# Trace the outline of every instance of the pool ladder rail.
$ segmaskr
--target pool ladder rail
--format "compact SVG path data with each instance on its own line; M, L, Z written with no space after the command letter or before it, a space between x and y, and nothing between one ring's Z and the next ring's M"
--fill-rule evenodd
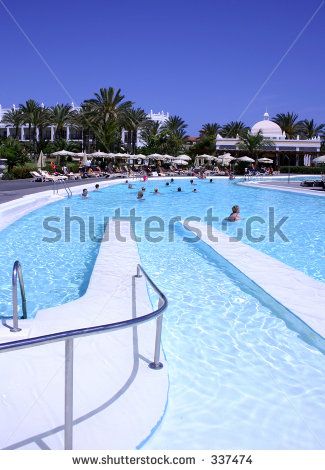
M4 317L2 317L2 321L5 326L8 327L11 332L17 332L22 331L18 324L19 317L18 314L18 281L19 283L21 296L22 308L22 319L27 319L27 314L26 297L25 288L22 271L22 267L19 261L17 259L14 263L12 271L12 318L13 322L11 326L7 324Z
M58 184L61 184L65 190L67 194L68 198L72 197L72 192L70 187L66 182L64 179L60 179L58 176L58 179L53 180L53 194L58 194L58 189L59 191Z
M148 364L149 368L155 370L163 369L163 365L160 361L161 340L163 313L168 305L168 301L166 297L151 279L139 263L137 266L137 272L134 278L141 278L143 274L145 279L159 297L158 306L156 310L138 317L112 323L70 330L61 331L54 333L35 337L31 337L4 343L0 343L0 353L9 352L14 350L25 349L46 344L63 341L65 342L65 370L64 393L64 448L69 450L73 449L73 375L74 339L82 337L94 335L136 326L155 319L156 321L154 354L153 361ZM17 260L14 264L12 277L13 291L13 328L9 327L13 332L22 331L18 326L17 278L19 280L22 298L22 302L23 318L27 318L25 292L21 264Z

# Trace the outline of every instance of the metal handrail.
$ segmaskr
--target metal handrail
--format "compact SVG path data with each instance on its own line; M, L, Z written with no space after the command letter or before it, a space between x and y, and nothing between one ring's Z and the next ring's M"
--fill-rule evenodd
M67 193L68 197L68 198L72 197L72 192L70 186L67 185L65 181L66 180L62 180L63 187L64 187Z
M58 194L58 189L57 185L60 183L61 183L67 193L68 197L72 197L72 193L71 189L66 183L64 179L60 179L58 176L58 179L53 179L53 194Z
M22 302L22 310L23 314L22 319L26 319L27 317L26 298L24 282L22 272L22 267L19 261L17 259L14 263L12 273L12 298L13 320L13 326L9 327L11 332L17 332L22 330L18 326L18 306L17 283L17 278L19 281Z
M122 321L84 328L62 331L32 338L28 338L0 344L0 353L23 349L61 341L65 341L65 423L64 427L65 431L65 449L72 449L73 426L73 342L74 338L83 337L136 326L156 318L156 333L154 359L149 365L150 369L160 370L164 365L159 361L161 341L162 315L163 311L167 308L168 302L166 297L151 279L142 266L138 263L136 278L141 277L141 272L159 297L158 308L152 312L143 316Z

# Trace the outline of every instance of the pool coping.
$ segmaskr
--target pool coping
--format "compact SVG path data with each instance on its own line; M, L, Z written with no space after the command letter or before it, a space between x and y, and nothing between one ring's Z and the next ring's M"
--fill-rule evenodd
M216 229L210 227L212 236L218 241L213 241L207 233L207 225L197 222L191 222L191 225L183 221L183 226L194 233L193 228L200 230L200 239L211 247L219 254L241 272L255 283L278 302L300 319L322 337L325 338L325 316L321 311L321 306L325 306L325 283L318 281L262 252L259 251L246 244L239 241L231 241L232 238Z
M236 184L246 187L255 188L259 188L287 192L292 193L309 196L325 197L325 191L321 192L323 191L308 190L308 188L303 188L299 189L297 188L281 187L274 185L269 184L265 186L262 181L237 181ZM266 182L272 182L272 180L276 183L276 179L282 180L287 178L287 176L274 176L275 180L272 178ZM295 174L294 178L295 177L299 177L306 176L305 174ZM308 175L308 177L318 177L322 175Z
M163 369L157 371L149 368L148 364L153 358L156 321L151 321L135 327L75 340L75 356L74 449L134 449L149 437L160 421L165 411L168 393L168 374L166 360ZM42 448L63 449L63 410L64 366L63 343L55 343L22 351L17 351L0 355L2 392L7 401L0 424L0 447L7 449L37 449ZM102 241L86 294L69 303L38 311L34 319L20 322L21 332L13 334L5 328L1 338L2 342L48 334L58 331L93 326L128 319L137 311L137 317L153 310L148 294L145 278L135 279L136 265L140 262L137 244L130 236L130 223L120 222L119 230L127 240L123 243L115 237L115 227L111 223L107 229L107 241ZM36 372L39 361L43 365L41 378ZM17 369L14 388L11 374ZM29 361L37 365L31 368Z

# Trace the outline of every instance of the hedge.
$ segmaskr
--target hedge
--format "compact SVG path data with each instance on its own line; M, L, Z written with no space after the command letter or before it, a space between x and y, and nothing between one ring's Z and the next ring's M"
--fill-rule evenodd
M286 173L305 174L320 174L325 173L325 165L321 165L316 167L300 166L289 166L291 167L285 166L281 166L279 169L281 174L282 173Z
M14 166L11 170L10 172L4 172L3 177L3 179L11 180L12 179L23 179L30 178L33 176L29 173L32 171L37 171L37 167L35 164L31 163L27 163L24 165Z

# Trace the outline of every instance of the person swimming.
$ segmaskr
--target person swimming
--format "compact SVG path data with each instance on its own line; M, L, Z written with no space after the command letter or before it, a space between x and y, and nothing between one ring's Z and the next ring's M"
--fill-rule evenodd
M177 192L181 192L182 191L181 187L178 187L177 190Z
M142 190L139 190L137 194L137 199L139 200L143 199L144 194Z
M198 191L195 187L192 192L193 192L197 193Z
M130 182L128 185L128 189L134 189L134 187Z
M196 185L196 182L195 184L193 179L190 180L191 185Z
M141 190L142 191L144 192L146 189L145 187L142 187Z
M95 190L98 191L99 189L99 184L97 184L99 183L95 184Z
M173 183L174 183L174 179L172 177L170 182Z
M87 198L88 196L88 190L85 188L84 188L81 195L82 198Z
M166 182L166 186L169 186L170 183L168 182Z
M213 179L211 177L209 181L211 183L213 183Z
M224 220L227 220L233 222L237 221L241 219L240 214L240 207L238 205L234 205L232 208L232 213Z
M156 194L160 194L158 188L154 188L154 191L152 191Z

